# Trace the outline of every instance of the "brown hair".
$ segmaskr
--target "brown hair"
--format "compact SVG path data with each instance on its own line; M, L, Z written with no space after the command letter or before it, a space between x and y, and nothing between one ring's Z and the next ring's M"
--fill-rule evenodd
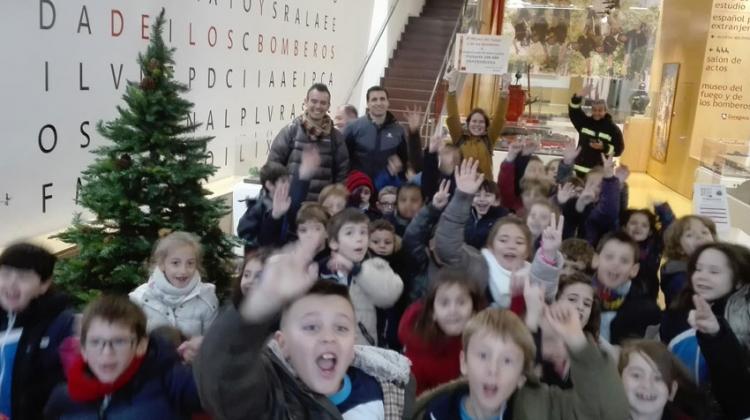
M306 202L301 205L296 217L296 226L309 222L318 222L325 226L328 222L330 218L324 207L320 204L315 202Z
M592 168L591 168L589 172L584 176L584 183L593 175L602 175L603 177L604 172L603 167L599 165Z
M681 237L688 228L692 220L697 220L706 226L716 241L717 237L716 226L713 221L703 216L697 215L688 215L680 218L673 222L666 230L664 234L664 245L665 243L664 255L667 259L678 260L687 260L689 256L683 251L681 244Z
M462 341L464 353L468 351L468 345L472 337L482 332L487 333L510 340L520 347L524 355L524 364L523 373L527 379L536 378L534 370L534 366L536 351L536 347L532 336L522 320L515 314L509 310L494 308L487 308L478 313L471 318L465 328L462 337Z
M400 251L402 243L400 236L396 232L395 228L392 223L387 220L383 219L378 219L369 222L369 234L371 235L377 231L387 231L393 234L394 242L394 253Z
M550 191L553 186L551 182L539 179L535 179L523 178L520 182L520 186L522 194L527 193L536 192L540 195L545 196L549 196Z
M231 295L232 301L238 308L244 298L244 295L242 291L241 284L244 273L245 267L250 261L257 260L264 266L266 262L273 252L273 249L268 247L262 247L246 254L239 269L239 273L232 283L231 290Z
M533 254L533 247L532 236L530 231L524 220L514 215L509 215L501 218L494 224L488 235L487 240L486 247L491 249L496 235L501 227L505 225L515 225L522 231L527 243L527 254L526 259L529 259Z
M550 210L551 213L557 218L560 214L560 208L556 205L549 199L537 199L532 202L527 210L527 218L531 208L535 205L540 205L545 207Z
M340 183L336 183L334 184L330 184L324 187L318 197L318 203L323 204L328 197L332 196L340 196L346 201L349 195L349 192L345 185Z
M147 319L141 308L134 303L126 296L106 295L102 295L87 305L82 315L81 343L85 345L87 334L91 324L96 318L112 324L118 324L127 328L135 334L137 341L147 336Z
M583 261L588 269L590 269L595 251L593 247L586 240L578 238L569 238L562 241L560 251L563 254L564 258L576 261Z
M630 360L631 355L638 354L645 358L660 374L663 381L671 391L673 382L678 383L677 394L673 401L668 401L664 412L671 412L676 409L687 414L689 418L706 418L707 404L705 395L698 387L692 379L690 374L685 367L669 350L664 344L656 340L638 339L625 342L621 351L618 363L618 370L621 375Z
M346 208L331 218L327 226L327 232L329 241L332 240L338 241L338 234L341 229L346 223L359 224L363 224L369 227L369 218L359 210L354 208Z
M473 108L469 113L466 118L466 123L467 129L468 131L468 126L474 114L479 114L484 118L485 122L485 130L488 130L489 127L491 122L490 118L484 109L480 108Z
M647 239L653 235L659 229L657 218L653 211L643 208L645 209L626 209L623 213L621 220L621 227L625 228L628 223L633 215L640 214L647 218L649 225L649 233Z
M199 272L202 271L202 266L203 250L198 236L192 233L181 231L177 231L169 234L158 241L152 255L152 266L156 267L164 262L170 250L174 249L175 247L186 246L194 247L196 257L196 267Z
M588 333L598 342L601 318L601 302L592 285L591 277L581 272L575 272L568 275L561 275L560 277L558 289L555 300L559 300L567 287L577 284L583 284L592 288L592 292L593 300L590 315L587 323L583 327L583 331Z
M493 181L486 179L485 178L479 188L479 191L484 191L492 194L496 196L498 195L498 188L497 184Z
M629 246L633 250L634 264L639 263L640 257L640 249L638 244L631 236L626 233L622 231L615 231L606 234L599 242L596 249L596 253L600 254L606 243L613 241L623 243Z
M467 278L466 274L466 270L456 267L444 267L438 271L437 275L430 281L428 290L422 301L423 305L422 311L417 318L414 327L415 333L427 342L434 342L445 338L445 334L440 328L434 319L434 308L436 295L439 289L444 286L461 285L471 298L474 313L482 310L486 306L485 295L484 291L480 283L475 279Z
M732 279L733 290L738 288L748 283L745 276L750 272L750 250L744 246L722 242L716 242L703 245L697 248L693 254L689 258L687 266L687 282L678 297L674 302L673 307L680 309L692 309L694 306L692 298L695 293L692 281L692 277L696 270L697 261L701 254L708 249L712 249L724 254L728 262L729 268L732 272Z
M283 323L283 319L295 302L307 296L338 296L346 300L351 305L355 318L354 322L357 323L356 314L349 292L349 287L345 285L340 284L327 280L321 280L314 283L312 287L304 294L289 302L282 308L281 315L282 325Z

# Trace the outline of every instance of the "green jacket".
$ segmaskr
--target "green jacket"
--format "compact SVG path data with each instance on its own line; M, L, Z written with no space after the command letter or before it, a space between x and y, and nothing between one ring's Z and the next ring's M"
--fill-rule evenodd
M524 386L513 394L509 402L503 419L524 420L625 420L629 418L629 404L619 375L613 362L593 344L589 343L582 351L571 355L571 370L573 389L565 390L543 384L534 379L529 379ZM457 396L468 395L468 382L463 378L437 388L421 396L417 402L414 419L440 420L458 418L457 405L449 401L461 401Z

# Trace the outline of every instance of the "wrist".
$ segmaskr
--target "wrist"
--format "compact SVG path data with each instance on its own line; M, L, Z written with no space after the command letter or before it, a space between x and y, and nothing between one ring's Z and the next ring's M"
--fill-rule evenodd
M585 348L587 344L587 340L585 335L581 329L572 334L563 335L567 346L572 352L580 352Z
M542 246L542 251L540 255L541 260L546 264L553 267L557 266L557 249L546 249Z

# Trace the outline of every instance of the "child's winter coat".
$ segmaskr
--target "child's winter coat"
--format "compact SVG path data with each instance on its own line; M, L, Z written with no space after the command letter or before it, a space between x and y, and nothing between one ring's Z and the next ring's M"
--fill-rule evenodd
M460 374L460 361L459 356L462 349L462 336L444 337L439 342L426 342L415 330L416 323L424 308L424 304L420 301L412 304L405 312L399 325L399 338L404 346L404 353L412 363L411 371L417 382L417 395L458 378Z
M196 272L188 285L183 288L177 288L172 285L160 269L155 267L147 283L141 285L129 294L130 299L143 309L147 317L149 332L160 326L168 325L177 328L187 337L202 336L216 317L219 304L215 291L215 285L202 282L200 274Z
M356 407L344 406L347 401L336 404L328 397L314 393L300 381L289 364L285 362L273 340L265 345L273 331L274 319L265 323L251 324L244 321L233 306L228 306L220 315L205 337L201 350L194 364L195 377L204 408L216 419L227 420L244 420L249 418L265 420L307 419L326 420L343 420L342 412ZM380 389L385 420L396 420L409 417L413 411L415 383L410 375L407 359L395 352L370 346L355 346L355 355L352 367L358 371L356 376L375 380ZM360 399L378 403L371 395L362 395ZM356 412L347 413L347 418L356 418Z
M53 393L45 409L45 418L65 420L112 419L145 419L176 420L189 418L190 414L201 411L201 406L191 368L183 364L173 346L158 337L152 336L149 340L149 346L146 354L141 358L136 358L121 377L125 383L109 387L99 382L88 369L83 358L79 355L67 372L68 383L59 385Z

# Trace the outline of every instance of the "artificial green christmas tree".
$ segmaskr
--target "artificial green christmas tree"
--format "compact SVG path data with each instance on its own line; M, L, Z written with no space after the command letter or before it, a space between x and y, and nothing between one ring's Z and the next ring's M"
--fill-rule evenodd
M231 276L228 263L234 242L219 229L219 220L230 211L223 203L209 198L201 183L214 173L217 168L207 163L206 145L213 137L191 137L198 124L187 123L193 104L181 97L189 89L173 79L174 49L165 46L162 35L165 14L162 10L153 28L147 52L138 56L142 74L141 83L129 82L123 97L126 106L117 106L119 115L115 120L97 125L98 132L112 142L94 151L99 157L83 172L80 203L95 215L94 221L84 221L77 215L71 228L58 236L66 242L78 245L79 255L61 262L56 273L56 282L83 302L100 292L127 293L148 278L148 261L153 247L162 232L182 230L194 233L201 237L204 253L205 280L216 283L220 290Z

